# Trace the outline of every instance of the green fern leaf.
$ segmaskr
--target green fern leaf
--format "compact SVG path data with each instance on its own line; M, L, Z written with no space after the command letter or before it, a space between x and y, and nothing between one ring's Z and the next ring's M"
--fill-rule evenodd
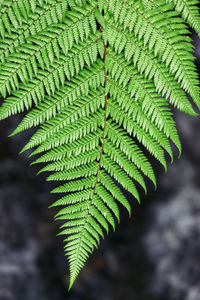
M112 227L115 231L116 222L120 222L120 207L123 206L131 216L131 205L125 195L124 190L140 203L138 184L147 193L146 180L150 179L156 188L156 180L150 158L157 159L167 171L166 154L173 160L172 143L181 151L181 144L173 116L172 107L190 115L197 115L195 105L200 109L199 81L195 65L189 27L193 28L200 37L200 18L197 0L107 0L66 0L28 0L0 1L0 94L4 99L0 108L0 120L22 112L26 114L11 136L33 127L38 127L21 152L34 148L29 157L38 156L31 164L44 164L38 173L50 172L46 181L61 181L60 185L52 190L53 194L62 194L61 198L52 203L50 207L61 207L54 218L62 222L60 235L64 235L64 250L69 262L70 276L69 289L71 288L89 256ZM188 93L195 104L188 99Z

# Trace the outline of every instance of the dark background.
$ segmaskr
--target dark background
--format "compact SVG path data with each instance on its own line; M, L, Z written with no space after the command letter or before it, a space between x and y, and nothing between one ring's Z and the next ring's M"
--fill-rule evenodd
M111 233L101 244L100 248L92 255L71 291L67 294L68 272L68 267L66 259L63 254L62 237L56 237L60 225L52 220L56 210L46 208L56 199L54 195L48 193L55 185L45 182L45 177L40 175L36 177L37 167L29 167L29 161L26 154L22 155L17 154L31 135L31 132L20 134L11 139L7 137L20 121L20 117L14 117L0 123L0 290L0 300L61 300L65 299L74 300L84 299L101 300L200 300L200 118L185 115L176 111L175 116L183 147L182 156L178 160L178 153L175 149L175 157L173 166L169 161L167 175L157 162L153 162L158 180L158 186L156 192L150 183L147 196L142 195L142 205L134 203L131 220L123 209L121 216L121 223L117 228L115 233ZM196 51L198 69L199 68L200 50L199 40L194 36Z

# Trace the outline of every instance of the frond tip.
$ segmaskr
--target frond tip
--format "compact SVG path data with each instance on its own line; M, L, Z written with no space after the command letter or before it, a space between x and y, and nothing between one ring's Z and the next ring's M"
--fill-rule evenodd
M131 216L131 206L124 192L130 194L129 199L134 199L140 204L139 186L147 193L146 180L150 179L156 188L156 178L150 160L155 159L167 170L166 154L173 160L172 143L181 151L181 144L174 119L172 107L191 115L198 115L186 94L190 95L195 105L200 108L199 80L194 61L192 44L188 25L192 27L200 37L200 19L197 0L106 0L42 0L36 1L28 0L0 1L0 94L4 99L0 109L0 120L25 111L26 114L11 136L33 127L38 127L20 153L34 148L29 157L38 156L31 164L44 164L39 172L50 172L47 181L60 181L61 185L52 190L52 194L62 194L61 198L48 207L61 207L54 218L62 222L61 231L58 235L64 235L64 250L69 262L70 276L69 291L89 256L112 227L114 231L116 224L120 222L120 206L124 207Z

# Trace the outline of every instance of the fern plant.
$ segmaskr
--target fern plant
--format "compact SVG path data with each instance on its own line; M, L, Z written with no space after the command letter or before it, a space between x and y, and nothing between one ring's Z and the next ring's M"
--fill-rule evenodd
M55 218L63 221L60 234L65 236L65 252L68 258L70 270L70 289L92 251L98 247L101 238L120 220L119 209L120 203L131 215L131 206L124 194L125 189L139 202L139 196L135 183L137 182L147 192L144 177L148 177L156 187L156 180L152 166L144 153L143 146L167 169L165 152L173 159L171 145L172 141L181 153L181 146L171 108L174 107L190 115L197 115L188 99L188 93L198 108L200 107L198 75L195 66L189 26L200 35L200 21L198 7L199 1L193 0L44 0L0 0L0 94L4 99L0 109L0 120L18 113L26 111L27 113L11 136L35 126L37 129L21 152L34 148L30 156L39 155L33 164L46 163L39 172L51 172L47 180L61 181L61 185L51 192L56 193L64 193L62 197L50 206L61 207Z

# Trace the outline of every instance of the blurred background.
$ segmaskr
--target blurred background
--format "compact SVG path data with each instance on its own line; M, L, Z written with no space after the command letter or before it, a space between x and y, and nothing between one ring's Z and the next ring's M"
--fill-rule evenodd
M133 202L133 211L131 220L122 208L121 223L101 244L99 250L94 252L81 273L70 293L67 293L68 275L68 265L63 253L62 237L55 237L59 230L59 224L54 222L53 218L55 210L47 208L57 197L48 193L55 185L45 182L45 176L35 176L38 170L36 166L29 166L28 154L17 155L30 136L32 132L24 133L8 139L8 136L20 121L20 116L0 122L0 300L80 300L170 300L200 300L200 118L185 115L175 111L175 117L183 148L182 155L178 160L178 152L175 148L175 156L173 166L169 161L167 174L154 160L153 164L158 180L156 192L150 183L148 189L148 195L141 194L142 201L140 206ZM200 41L193 35L198 69L200 58Z

